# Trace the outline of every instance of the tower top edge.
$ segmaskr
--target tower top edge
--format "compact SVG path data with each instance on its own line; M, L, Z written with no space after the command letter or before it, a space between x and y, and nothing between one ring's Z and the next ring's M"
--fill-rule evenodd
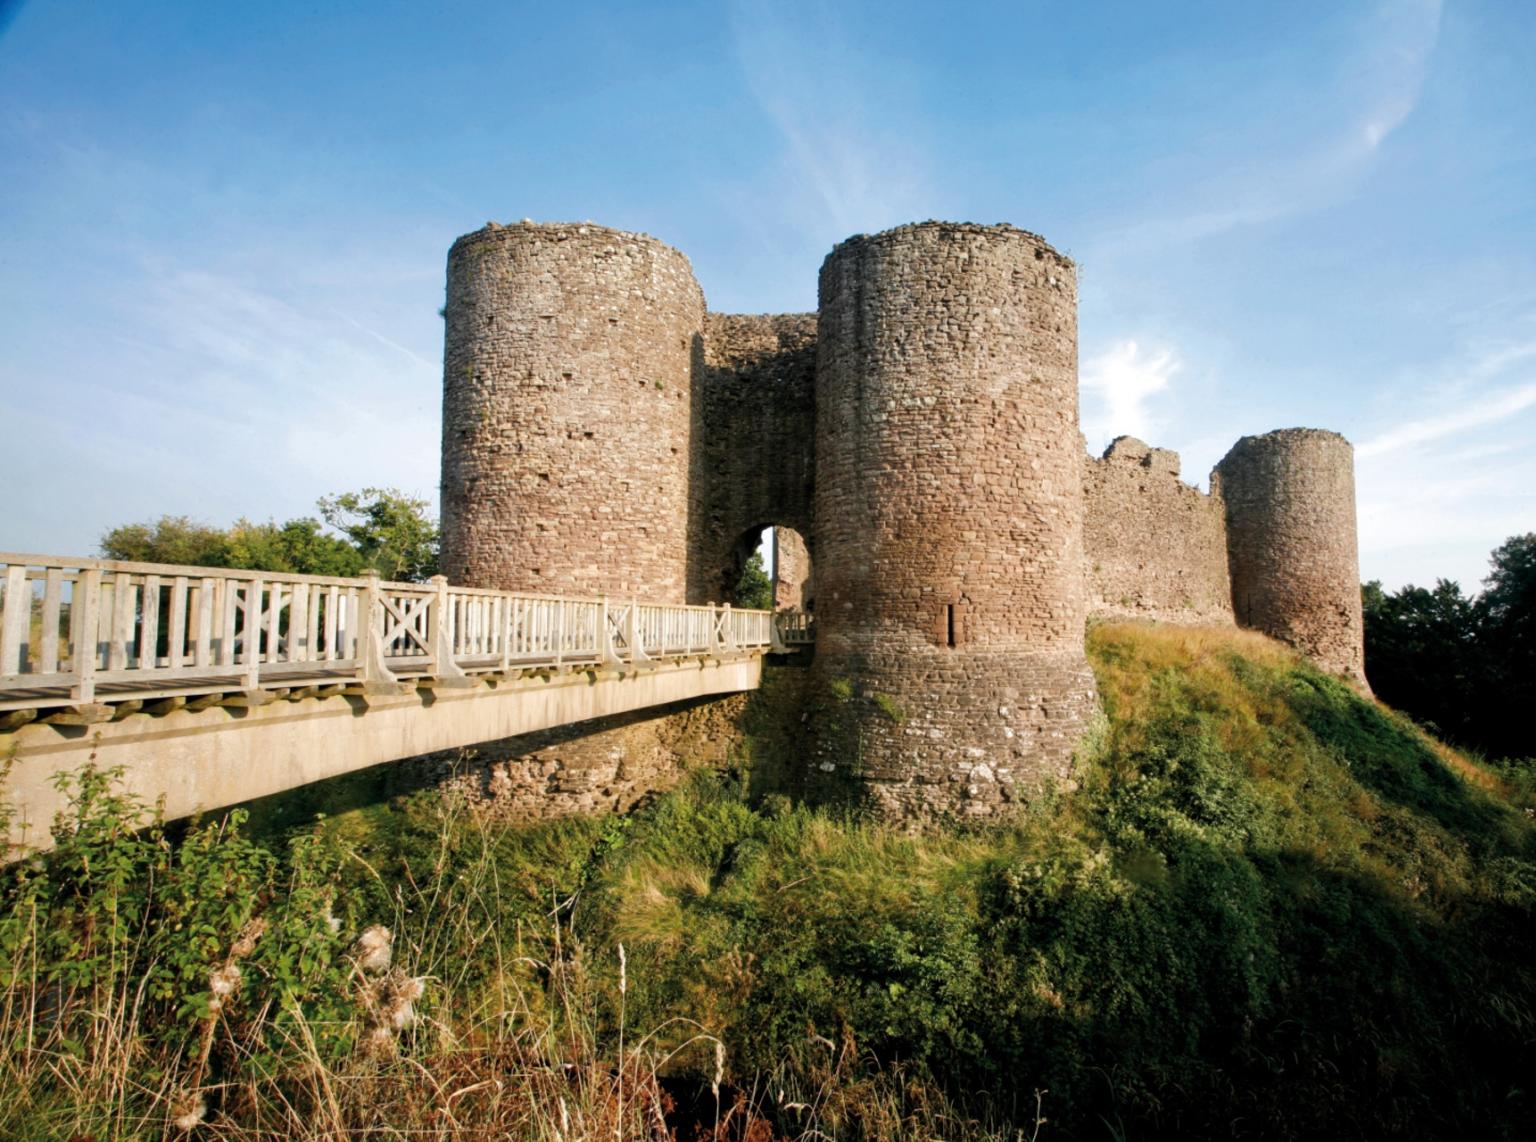
M1260 434L1243 436L1232 446L1227 455L1251 448L1280 446L1287 447L1311 441L1341 444L1352 450L1353 445L1346 437L1336 431L1306 427L1292 427L1273 430Z
M630 244L655 247L686 259L682 251L650 234L604 226L590 221L564 221L540 222L525 219L505 224L490 220L480 229L463 234L454 241L450 249L450 256L465 248L478 244L539 239L559 242L604 239Z
M834 246L829 258L844 250L862 246L875 246L898 242L920 233L936 232L950 238L975 235L1022 243L1053 258L1063 265L1070 267L1075 264L1069 256L1056 249L1049 241L1037 233L1019 228L1009 223L984 224L971 222L956 222L930 219L901 225L872 234L855 234Z

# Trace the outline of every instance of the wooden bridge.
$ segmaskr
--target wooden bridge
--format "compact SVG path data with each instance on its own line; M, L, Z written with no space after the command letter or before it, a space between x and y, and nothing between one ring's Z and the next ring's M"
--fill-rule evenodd
M62 799L54 777L88 763L123 767L128 791L163 804L168 818L225 806L375 764L658 705L756 687L764 654L806 648L814 636L805 614L495 591L453 586L440 577L423 584L329 577L0 553L0 765L7 765L0 789L17 812L11 842L39 846Z

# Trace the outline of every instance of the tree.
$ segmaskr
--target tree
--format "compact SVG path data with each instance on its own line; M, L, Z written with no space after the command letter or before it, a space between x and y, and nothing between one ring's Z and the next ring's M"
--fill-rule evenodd
M1527 533L1507 540L1490 555L1492 571L1484 581L1485 590L1479 601L1488 620L1498 626L1530 633L1536 624L1536 533Z
M226 529L195 522L184 516L162 516L157 522L127 524L109 530L100 541L101 552L108 559L354 578L370 567L389 579L423 580L436 572L438 529L427 513L427 501L409 497L395 490L371 489L322 498L318 503L326 523L312 517L257 523L243 517ZM342 534L325 531L327 523Z
M1488 676L1487 732L1489 752L1509 757L1536 756L1536 733L1532 732L1530 713L1536 706L1536 532L1508 538L1491 556L1491 574L1484 580L1485 590L1478 601L1482 648Z
M760 551L755 551L746 562L732 594L736 605L743 608L772 610L774 602L773 584L766 572Z
M1382 700L1432 725L1436 732L1468 744L1477 736L1479 722L1476 699L1482 687L1484 668L1478 640L1479 626L1476 607L1455 582L1441 579L1432 590L1410 585L1393 594L1386 594L1377 580L1366 584L1361 592L1365 624L1366 672L1373 690Z
M1380 699L1429 724L1451 740L1498 758L1536 757L1536 738L1528 711L1536 706L1536 532L1509 538L1490 555L1491 570L1480 597L1467 598L1456 583L1439 580L1431 591L1410 585L1390 595L1376 581L1362 587L1367 677Z
M164 515L157 522L126 524L112 529L101 537L100 549L104 558L127 561L214 567L232 567L228 534L222 530L192 521L189 517Z
M278 572L346 577L356 577L364 568L364 561L358 550L344 539L323 532L321 522L311 517L291 519L280 526L272 522L254 524L242 518L231 527L228 534L230 566Z
M320 498L318 506L326 522L348 538L361 555L365 567L377 570L385 579L419 581L437 574L439 529L428 513L429 501L406 495L397 489L366 488L361 491Z

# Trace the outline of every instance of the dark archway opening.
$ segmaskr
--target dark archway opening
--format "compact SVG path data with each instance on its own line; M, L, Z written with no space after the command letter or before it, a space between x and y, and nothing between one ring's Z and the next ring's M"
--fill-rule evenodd
M733 548L724 570L721 599L735 606L779 610L811 610L815 607L809 546L799 532L792 528L770 525L756 525L742 533Z

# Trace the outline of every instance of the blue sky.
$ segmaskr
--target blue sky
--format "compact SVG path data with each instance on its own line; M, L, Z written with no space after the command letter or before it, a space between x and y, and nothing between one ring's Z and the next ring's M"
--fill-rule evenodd
M1536 4L1521 0L918 3L476 4L0 3L0 437L5 453L0 548L86 554L111 524L173 512L216 522L311 514L316 496L376 483L436 496L444 258L451 239L492 219L587 220L652 233L688 253L715 311L813 310L817 266L836 240L921 218L1008 222L1037 231L1080 261L1083 427L1095 452L1122 431L1183 452L1185 476L1199 481L1238 436L1296 424L1336 429L1357 443L1363 574L1396 585L1447 576L1475 589L1497 542L1536 527L1536 46Z

